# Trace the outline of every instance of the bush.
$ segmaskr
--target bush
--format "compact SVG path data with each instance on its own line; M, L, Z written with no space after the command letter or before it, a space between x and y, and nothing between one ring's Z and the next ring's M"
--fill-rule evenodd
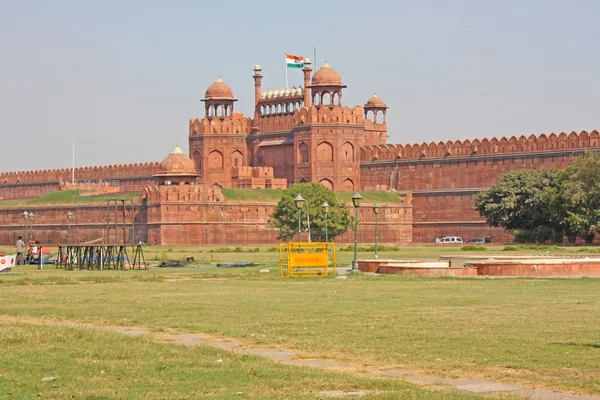
M460 248L461 251L486 251L487 249L487 247L478 245L467 245Z
M510 245L504 246L503 250L501 251L515 251L526 250L547 251L556 251L561 249L560 247L556 246L549 246L530 244L524 244L520 245Z
M267 248L266 252L278 252L279 250L279 248L277 247L270 247L268 248Z

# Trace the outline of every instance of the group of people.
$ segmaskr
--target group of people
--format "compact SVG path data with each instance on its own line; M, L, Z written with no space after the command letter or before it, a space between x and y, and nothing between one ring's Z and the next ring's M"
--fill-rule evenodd
M41 248L39 241L30 240L27 245L23 240L22 236L19 236L16 244L17 254L16 261L16 265L23 265L27 260L27 264L31 263L34 259L40 256Z

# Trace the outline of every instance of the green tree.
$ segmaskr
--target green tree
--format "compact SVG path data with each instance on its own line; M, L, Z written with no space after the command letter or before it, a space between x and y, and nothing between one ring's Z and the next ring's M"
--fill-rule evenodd
M269 224L279 229L279 239L284 240L290 240L297 234L298 222L298 210L293 199L299 194L306 200L301 213L301 223L303 233L307 228L306 207L308 207L308 214L310 219L311 237L313 241L325 241L325 217L321 207L325 201L330 205L327 222L329 240L347 231L353 220L344 204L339 204L334 193L319 183L304 183L296 184L284 191L281 199L275 209L274 213L270 215Z
M559 176L561 189L557 196L556 203L563 215L563 224L568 232L567 235L572 242L578 236L583 237L586 242L592 242L596 232L600 230L600 154L589 152L575 158L572 164L561 171Z
M501 227L512 232L516 232L529 240L542 241L549 240L562 241L566 228L563 222L564 211L559 205L559 195L561 191L559 173L556 169L551 168L540 171L532 170L522 170L512 171L501 176L495 185L486 190L479 193L475 198L474 207L487 221L490 226Z

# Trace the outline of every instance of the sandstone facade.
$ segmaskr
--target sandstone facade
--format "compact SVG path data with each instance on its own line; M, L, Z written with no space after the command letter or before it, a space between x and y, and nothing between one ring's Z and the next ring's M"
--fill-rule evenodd
M472 207L474 194L493 184L502 173L518 169L560 168L569 164L573 155L600 148L600 134L596 131L510 137L402 145L387 144L386 105L376 94L362 106L348 107L342 101L345 87L339 74L326 63L314 75L308 58L303 71L304 86L270 91L262 88L262 68L257 64L254 69L254 113L250 117L233 111L236 100L231 89L219 78L204 92L204 117L189 119L189 157L177 150L169 168L159 162L82 168L74 169L75 179L82 184L97 185L101 182L113 192L143 194L144 202L134 206L140 225L135 239L164 244L217 244L239 239L240 243L274 242L276 236L266 224L273 205L232 203L224 201L220 188L284 188L294 183L317 182L333 190L352 191L379 191L394 190L408 197L403 204L387 209L382 218L382 235L389 235L388 243L434 242L436 237L455 235L465 238L491 236L500 242L510 241L511 237L499 229L490 229ZM60 188L71 179L71 169L0 173L0 199L35 198ZM2 209L8 224L1 228L0 243L11 242L20 222L18 210ZM90 221L102 220L105 206L78 206L85 215L91 213L89 223L80 229L92 238L94 226ZM64 235L58 233L66 227L60 216L48 218L48 240L57 243ZM362 221L368 226L373 217L367 207L360 209ZM39 210L50 215L61 207ZM373 233L362 233L369 242Z

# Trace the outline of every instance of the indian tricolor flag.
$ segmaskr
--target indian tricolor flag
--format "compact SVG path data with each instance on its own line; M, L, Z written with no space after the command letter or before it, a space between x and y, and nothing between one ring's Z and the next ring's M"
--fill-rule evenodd
M287 67L290 68L303 68L304 64L304 57L297 56L288 54L286 54L286 59Z

